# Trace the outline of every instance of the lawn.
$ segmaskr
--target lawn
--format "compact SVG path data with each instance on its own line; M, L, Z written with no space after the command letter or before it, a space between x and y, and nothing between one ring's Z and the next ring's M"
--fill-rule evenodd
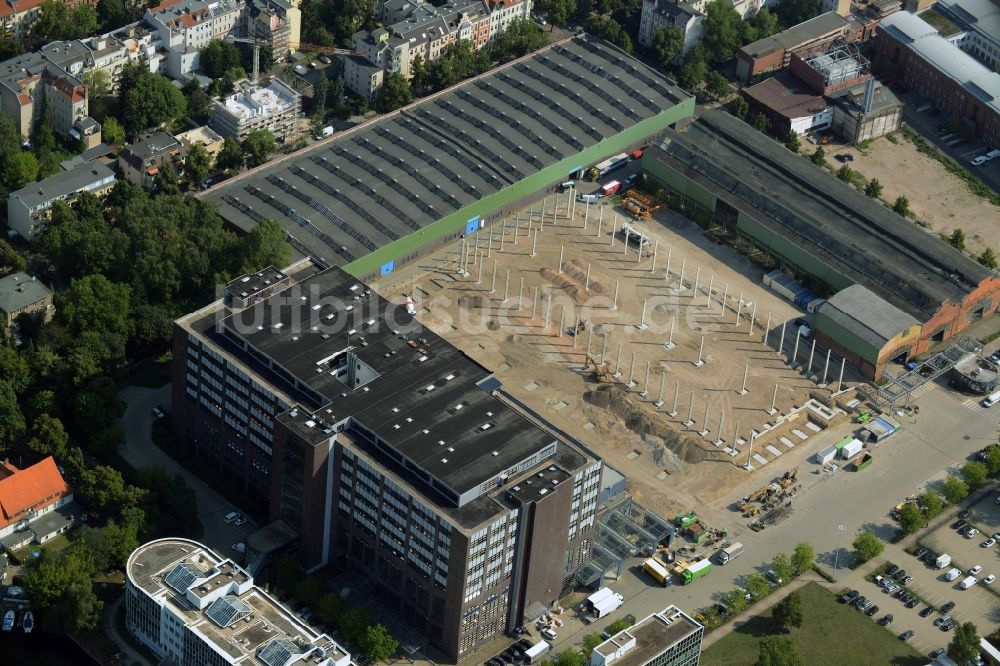
M889 664L897 666L920 666L927 663L927 659L897 637L896 633L878 626L873 620L845 605L839 604L834 595L816 583L810 583L798 591L802 600L804 620L802 627L785 635L793 641L803 662L811 666L841 666L845 664ZM758 643L761 638L776 633L771 623L769 611L755 617L707 649L702 655L701 666L745 666L755 663L758 657Z

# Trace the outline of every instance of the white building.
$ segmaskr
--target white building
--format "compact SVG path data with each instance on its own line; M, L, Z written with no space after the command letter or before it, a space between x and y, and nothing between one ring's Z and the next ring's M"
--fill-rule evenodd
M679 61L697 44L701 37L701 25L705 15L693 3L682 0L643 0L642 11L638 36L639 43L648 48L653 46L655 33L659 30L671 27L679 29L683 36L683 47L675 57L675 61Z
M167 53L165 73L172 78L179 78L199 68L199 50L215 39L222 40L238 26L243 10L243 4L233 0L216 0L209 2L202 0L166 0L157 6L146 10L145 20L160 38Z
M688 666L698 666L704 632L704 627L675 606L671 605L659 612L646 617L633 626L620 632L594 648L591 657L591 666Z
M935 6L936 11L951 19L962 32L945 36L948 40L957 45L990 67L995 68L1000 59L1000 7L989 0L939 0Z
M56 201L61 200L69 204L85 191L98 196L105 194L113 187L116 179L114 171L97 161L82 163L70 170L58 173L41 181L31 183L23 188L11 193L8 198L8 226L24 238L30 240L35 240L48 221L52 204Z
M255 87L245 83L232 95L214 103L212 116L209 123L211 128L224 137L232 137L242 141L250 132L261 129L267 129L279 139L285 139L295 133L298 115L301 105L301 95L279 79L274 77L266 86Z
M168 538L145 543L132 553L126 565L126 624L131 634L163 660L182 665L223 666L239 664L273 666L350 666L352 657L331 638L307 625L279 602L254 584L252 577L231 560L222 557L201 544L191 540Z

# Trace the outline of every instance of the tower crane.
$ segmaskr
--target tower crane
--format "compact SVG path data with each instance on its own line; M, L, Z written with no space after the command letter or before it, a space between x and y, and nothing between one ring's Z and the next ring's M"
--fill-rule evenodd
M238 37L230 35L226 37L226 41L251 44L253 49L253 54L252 77L251 83L256 88L259 76L259 52L261 46L270 46L269 42L265 40L260 40Z

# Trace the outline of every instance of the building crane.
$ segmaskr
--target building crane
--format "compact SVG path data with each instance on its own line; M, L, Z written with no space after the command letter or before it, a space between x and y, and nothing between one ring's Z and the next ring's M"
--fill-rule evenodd
M269 42L265 40L259 40L248 38L243 38L230 35L226 37L226 41L251 44L253 49L253 54L252 77L251 81L253 86L256 87L258 82L260 65L259 51L261 46L270 46Z

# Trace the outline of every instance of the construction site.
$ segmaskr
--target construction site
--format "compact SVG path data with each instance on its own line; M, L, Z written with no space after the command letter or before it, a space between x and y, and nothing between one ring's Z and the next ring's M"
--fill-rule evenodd
M750 475L782 456L805 457L812 437L840 415L822 401L836 390L847 388L840 359L817 353L813 342L799 333L798 309L761 285L761 271L736 251L716 244L691 223L643 193L603 205L582 204L571 191L551 196L503 221L462 238L374 284L389 299L412 300L419 320L494 372L507 390L559 427L586 443L628 478L631 495L661 515L673 515L720 500Z

